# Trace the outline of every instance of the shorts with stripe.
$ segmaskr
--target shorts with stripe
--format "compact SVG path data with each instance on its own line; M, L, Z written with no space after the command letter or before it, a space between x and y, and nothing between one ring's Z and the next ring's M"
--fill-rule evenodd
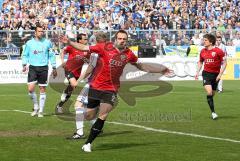
M30 65L29 67L28 78L28 84L34 83L38 83L39 86L47 86L48 84L48 66L34 66Z
M99 106L100 106L101 103L106 103L112 105L112 107L116 107L116 106L118 102L117 93L113 91L108 91L98 90L90 88L89 90L88 97L88 101L87 108L95 108Z

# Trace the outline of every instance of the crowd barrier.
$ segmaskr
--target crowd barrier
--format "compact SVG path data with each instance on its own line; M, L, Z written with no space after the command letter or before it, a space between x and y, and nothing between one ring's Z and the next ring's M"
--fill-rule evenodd
M155 58L140 58L139 60L144 63L159 64L159 63L165 65L174 70L175 74L172 76L161 76L153 74L145 76L144 78L145 72L139 71L135 68L133 69L127 66L124 70L124 74L122 76L121 80L126 81L133 79L138 81L151 81L166 80L171 81L171 80L175 81L180 80L193 80L196 73L197 68L197 64L198 58L187 58L176 56L158 56ZM26 83L27 79L27 74L22 72L22 64L21 60L1 60L0 77L0 84L9 83ZM228 59L228 64L225 72L223 76L223 80L240 80L240 57L232 57ZM63 82L64 78L63 70L60 66L60 61L59 57L57 62L58 66L58 71L61 71L58 76L61 78L56 79L59 83Z

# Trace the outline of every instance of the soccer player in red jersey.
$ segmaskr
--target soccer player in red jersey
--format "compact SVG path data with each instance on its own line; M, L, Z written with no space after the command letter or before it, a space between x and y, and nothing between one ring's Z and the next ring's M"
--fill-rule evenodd
M89 54L85 51L80 51L76 49L69 45L64 48L63 51L60 56L61 56L62 66L64 68L65 72L65 77L68 79L69 83L69 84L65 90L64 90L62 95L61 96L61 101L57 104L56 108L56 112L59 113L63 113L63 109L62 107L67 101L70 98L73 91L76 87L78 83L77 81L80 76L83 64L86 63L88 63L89 58ZM88 41L87 36L86 34L82 34L82 33L77 36L77 41L78 43L86 45ZM65 63L64 60L64 55L67 54L68 54L68 59Z
M134 54L127 46L128 35L126 31L120 29L115 35L115 42L113 43L109 42L99 43L94 46L88 46L77 43L71 41L65 36L61 36L60 40L65 43L67 43L75 48L80 50L93 52L99 54L99 60L93 72L92 77L89 83L90 87L88 95L88 101L87 108L96 108L99 104L99 114L98 118L95 123L92 127L88 138L82 148L86 152L91 152L91 144L101 131L107 118L109 113L112 111L117 99L117 93L120 86L120 77L126 64L130 63L135 66L139 69L143 71L154 73L170 74L173 72L165 66L159 64L159 67L149 65L149 64L140 63L137 58Z
M86 106L88 103L88 98L89 84L87 83L83 88L78 96L76 101L75 104L75 108L76 116L75 114L76 127L76 131L72 136L67 138L68 139L80 139L84 138L84 129L83 131L84 125L84 121L87 120L88 120L92 123L90 124L94 124L96 120L96 116L98 109L97 107L93 108L87 108ZM98 55L94 53L92 53L89 60L88 66L91 67L91 68L86 71L85 71L84 75L82 72L79 80L84 79L92 73L92 69L94 69L97 63L98 57ZM102 32L98 32L97 34L96 32L96 42L98 43L102 43L107 41L107 37L106 34Z
M209 34L205 34L203 38L204 38L204 46L205 48L201 50L200 55L200 59L198 63L198 67L195 79L198 79L199 74L204 62L204 68L202 73L203 81L203 85L207 93L207 101L209 105L210 109L212 113L212 119L215 119L219 116L215 113L213 97L217 88L219 80L220 80L222 75L226 68L227 64L225 53L220 49L217 47L215 47L216 39L215 35Z

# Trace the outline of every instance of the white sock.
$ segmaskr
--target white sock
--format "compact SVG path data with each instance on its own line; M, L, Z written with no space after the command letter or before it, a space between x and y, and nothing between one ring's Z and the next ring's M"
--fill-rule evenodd
M217 87L219 91L222 91L223 89L223 80L219 80L218 87Z
M46 98L46 93L40 93L39 102L39 108L40 106L39 112L41 112L42 113L44 109Z
M77 107L76 110L76 126L77 132L79 135L83 135L83 129L84 125L83 127L84 119L84 113L85 109L83 108Z
M37 96L35 92L29 92L30 99L31 99L34 105L34 111L37 111L39 107L38 106Z
M67 94L63 91L62 95L61 96L61 101L64 102L66 101L66 98Z

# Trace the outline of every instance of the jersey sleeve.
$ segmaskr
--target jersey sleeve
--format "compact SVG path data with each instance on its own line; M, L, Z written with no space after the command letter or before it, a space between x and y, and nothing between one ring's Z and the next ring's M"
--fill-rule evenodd
M65 54L66 53L70 53L72 47L71 46L68 46L64 47Z
M56 68L56 57L55 52L54 52L52 43L49 41L49 52L48 50L49 54L49 59L53 68Z
M23 51L22 58L22 64L25 65L28 63L29 56L30 48L29 42L27 42L25 46L24 53Z
M220 58L221 62L222 61L226 59L226 55L224 51L220 49L219 48L218 54Z
M97 44L93 46L89 46L89 49L90 53L96 53L100 55L102 55L104 50L102 46L102 44Z
M138 58L130 49L129 51L129 63L134 63L138 62Z

